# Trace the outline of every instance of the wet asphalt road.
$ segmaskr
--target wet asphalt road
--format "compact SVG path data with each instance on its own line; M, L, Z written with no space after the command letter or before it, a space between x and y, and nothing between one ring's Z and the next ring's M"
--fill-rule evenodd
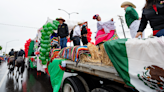
M21 78L21 75L18 80L15 78L15 74L14 76L11 74L7 75L8 71L8 68L7 63L3 62L0 66L0 92L52 92L53 90L51 86L50 80L48 75L42 73L41 76L37 76L36 70L29 70L25 69L23 76L23 78Z

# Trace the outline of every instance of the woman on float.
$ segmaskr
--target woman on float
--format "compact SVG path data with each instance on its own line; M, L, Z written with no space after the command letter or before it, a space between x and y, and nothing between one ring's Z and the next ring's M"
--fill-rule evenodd
M101 22L101 17L97 14L93 16L93 19L96 19L98 21L97 24L96 40L95 44L97 45L105 41L109 41L113 40L118 39L117 33L116 33L114 24L113 19L110 20L106 22Z
M162 0L146 0L146 3L144 9L143 7L143 11L140 25L138 32L136 36L137 37L141 35L142 37L143 32L147 25L147 24L149 20L150 25L153 30L153 36L158 36L156 37L164 36L164 1Z

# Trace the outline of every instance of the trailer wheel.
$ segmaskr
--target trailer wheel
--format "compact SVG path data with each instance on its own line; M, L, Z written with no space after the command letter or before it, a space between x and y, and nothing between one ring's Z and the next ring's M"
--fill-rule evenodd
M87 75L83 75L82 77L86 82L89 88L89 92L91 92L93 89L101 87L101 86L98 80L96 80L92 77L88 75L87 77Z
M116 85L108 85L102 88L106 88L104 89L109 90L109 92L112 90L114 92L129 92L127 91L121 87L120 87Z
M64 81L62 88L62 92L86 92L84 87L82 83L77 77L73 76L72 77L66 78Z
M108 90L101 88L98 88L94 89L90 92L113 92L115 91L109 90Z
M88 85L84 78L82 76L78 75L79 76L75 76L79 79L80 79L80 80L84 86L84 87L86 91L86 92L90 92L89 86Z

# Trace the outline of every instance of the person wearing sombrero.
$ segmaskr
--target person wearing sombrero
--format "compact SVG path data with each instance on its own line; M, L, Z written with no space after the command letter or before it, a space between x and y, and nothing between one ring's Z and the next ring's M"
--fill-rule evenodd
M74 46L79 46L80 45L81 31L81 27L83 23L82 22L78 22L78 25L74 28L73 35L73 42Z
M60 24L58 27L57 34L58 37L60 37L60 43L61 49L65 47L67 47L67 41L69 33L67 24L63 22L65 22L65 20L64 19L60 17L60 18L55 19L58 20Z
M97 45L102 43L106 41L111 41L112 40L119 39L119 38L116 32L115 27L113 20L113 19L110 20L106 22L102 22L101 19L101 17L97 14L93 16L93 19L97 20L97 30L96 35L95 39L96 37L95 41L96 39L95 44Z
M134 8L136 8L136 7L133 3L126 1L127 2L123 2L121 6L122 9L123 7L126 13L125 14L126 23L129 29L130 29L130 33L132 38L136 38L135 37L139 28L140 23L140 19L138 15L138 14ZM141 37L144 38L144 35ZM140 36L139 38L141 38Z

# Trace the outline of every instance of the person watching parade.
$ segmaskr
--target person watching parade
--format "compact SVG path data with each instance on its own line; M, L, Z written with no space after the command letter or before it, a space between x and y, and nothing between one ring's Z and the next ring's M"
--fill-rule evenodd
M60 18L55 19L58 20L60 24L58 27L57 34L58 37L60 37L60 43L61 49L65 47L67 47L67 41L69 33L67 24L63 22L65 22L65 20L64 19L60 17Z
M129 29L130 29L130 33L132 38L136 38L135 37L139 28L140 23L140 19L138 15L138 14L134 8L136 8L136 7L133 3L129 2L125 1L127 2L123 2L121 6L122 9L123 7L126 13L125 14L126 23ZM144 32L142 37L143 39L144 37ZM139 38L141 38L140 36Z
M164 36L164 1L162 0L146 0L146 3L143 9L141 21L138 32L136 36L137 37L141 35L142 36L145 29L148 23L149 20L150 25L153 30L153 36L158 36L156 37Z

